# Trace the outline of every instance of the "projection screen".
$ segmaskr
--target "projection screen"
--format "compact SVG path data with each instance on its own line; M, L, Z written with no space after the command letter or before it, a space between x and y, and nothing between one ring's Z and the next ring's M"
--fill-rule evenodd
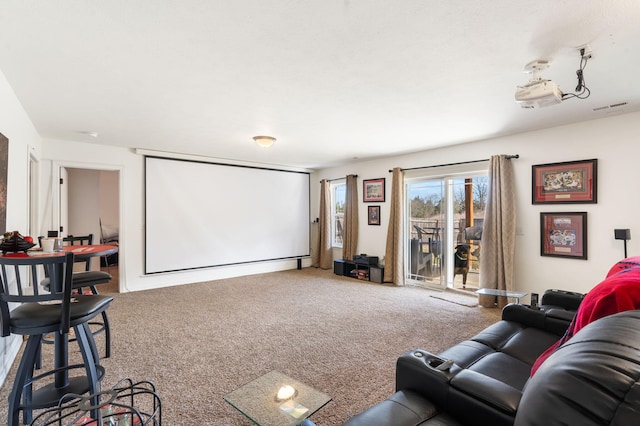
M145 274L151 274L273 260L298 258L310 256L310 173L237 165L145 156Z

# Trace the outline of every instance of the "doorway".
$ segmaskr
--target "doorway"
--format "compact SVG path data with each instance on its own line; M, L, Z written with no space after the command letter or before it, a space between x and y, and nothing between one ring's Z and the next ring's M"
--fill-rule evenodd
M71 167L60 167L60 229L61 235L84 235L93 234L93 244L105 243L120 245L119 231L120 227L120 170L112 170L90 169ZM104 292L118 292L120 287L119 272L119 263L117 255L106 258L97 258L92 260L91 269L96 270L102 269L114 276L109 284L98 290Z

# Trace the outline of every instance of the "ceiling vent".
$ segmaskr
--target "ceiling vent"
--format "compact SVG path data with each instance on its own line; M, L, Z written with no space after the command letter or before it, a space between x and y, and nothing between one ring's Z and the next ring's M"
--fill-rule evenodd
M618 108L628 105L628 101L623 101L625 102L621 102L603 106L598 107L594 108L593 109L594 112L605 111L607 111Z

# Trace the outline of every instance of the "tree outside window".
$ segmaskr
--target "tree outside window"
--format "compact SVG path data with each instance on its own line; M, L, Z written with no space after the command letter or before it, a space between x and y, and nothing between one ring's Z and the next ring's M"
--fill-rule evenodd
M337 183L332 185L332 242L334 247L342 247L343 243L344 221L344 215L346 199L346 183Z

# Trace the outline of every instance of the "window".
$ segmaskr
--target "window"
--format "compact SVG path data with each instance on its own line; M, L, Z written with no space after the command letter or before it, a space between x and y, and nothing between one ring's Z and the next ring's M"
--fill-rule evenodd
M483 220L487 200L488 180L486 172L467 173L435 178L426 177L406 179L406 216L408 241L407 254L407 266L408 280L415 283L463 289L474 289L478 287L480 270L479 263ZM462 245L466 246L466 253L456 253L456 248Z
M331 184L331 209L332 215L331 219L332 239L332 245L335 247L342 247L343 243L344 216L344 212L346 200L346 183L342 182L334 183Z

